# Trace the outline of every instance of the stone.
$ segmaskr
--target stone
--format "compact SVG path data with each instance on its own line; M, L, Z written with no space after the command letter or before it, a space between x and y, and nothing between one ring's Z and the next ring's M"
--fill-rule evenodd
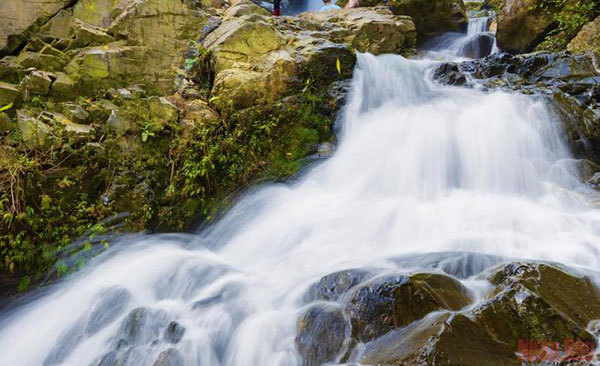
M36 27L70 4L71 0L49 0L45 1L29 0L11 0L0 2L0 13L3 19L0 23L0 56L14 52L36 29Z
M523 53L530 52L543 40L543 36L554 27L554 18L552 13L545 11L536 5L536 0L503 0L502 6L497 18L497 32L496 34L498 46L501 50L513 53Z
M183 358L177 350L173 348L169 348L169 349L160 353L158 357L153 366L183 366Z
M17 102L20 96L20 91L17 86L12 84L0 82L0 106L4 107L6 105Z
M55 72L55 79L50 89L49 94L55 101L63 101L74 100L76 96L75 84L73 80L66 74L62 72Z
M16 62L17 58L14 56L6 56L0 60L0 81L9 83L18 84L27 73L27 69Z
M46 71L61 71L66 65L68 61L64 56L59 56L37 52L24 51L17 57L17 61L19 65L25 68L33 68Z
M67 103L63 105L62 111L64 115L73 121L77 123L85 123L88 119L90 115L88 112L79 105L75 103Z
M95 129L91 126L80 124L75 123L71 121L63 115L59 113L52 113L47 116L48 123L53 125L63 131L63 135L65 136L70 144L75 144L90 140L94 137L95 133Z
M131 124L128 120L124 118L118 110L111 110L110 115L107 122L109 128L119 134L123 134L127 132L131 128Z
M422 318L431 312L444 309L457 311L471 303L472 299L468 290L458 281L448 276L435 273L420 273L411 275L394 275L374 279L354 289L346 306L346 310L352 325L353 337L362 342L369 341L397 328L403 327Z
M134 346L143 344L147 344L159 338L162 329L167 325L166 314L163 310L144 308L136 308L130 312L122 324L118 332L117 339L117 347L121 348L125 346Z
M59 48L63 50L74 49L92 46L96 46L113 42L114 38L108 34L103 29L80 20L72 15L72 11L62 10L43 26L36 36L41 39L47 42L51 42Z
M321 278L318 283L313 284L307 291L304 297L305 302L309 302L322 300L327 301L337 301L343 294L347 293L350 289L371 277L370 273L366 270L354 269L349 269L332 273Z
M458 52L458 55L475 59L485 57L491 54L495 43L495 37L490 33L482 33L474 36L461 46Z
M468 24L468 18L466 12L466 8L462 0L390 0L389 4L394 14L407 15L412 17L417 31L420 42L437 35L447 32L461 32L466 31Z
M165 331L164 339L168 342L174 344L178 343L182 339L184 334L186 330L186 328L181 325L177 322L175 321L171 321L168 325L166 330Z
M179 115L179 109L174 105L165 97L157 97L156 96L148 98L148 108L150 113L150 117L161 129L167 126L172 125L176 125L178 121Z
M594 20L583 27L575 37L571 41L568 45L567 48L568 51L574 53L582 53L588 51L594 51L600 54L600 15L594 19Z
M49 93L53 80L55 76L46 72L34 70L23 80L20 86L21 90L28 95L38 95L45 96Z
M345 318L343 313L339 307L331 305L315 305L308 309L300 318L297 325L297 335L295 339L296 346L300 354L303 358L303 365L312 366L319 366L328 362L336 363L343 354L345 341L350 335L350 325Z
M76 2L73 8L73 16L85 22L105 29L108 29L113 22L124 10L132 1L130 0L81 0Z
M0 133L2 133L9 132L12 128L12 123L10 118L6 113L2 112L0 112Z
M17 113L17 125L24 141L27 147L32 148L47 147L45 148L58 147L61 145L61 141L53 133L49 126L22 110L18 110Z
M396 330L365 345L365 350L360 362L361 364L382 365L482 365L480 364L501 366L508 365L521 365L520 361L510 347L494 339L483 329L465 315L444 312L431 315L402 329Z

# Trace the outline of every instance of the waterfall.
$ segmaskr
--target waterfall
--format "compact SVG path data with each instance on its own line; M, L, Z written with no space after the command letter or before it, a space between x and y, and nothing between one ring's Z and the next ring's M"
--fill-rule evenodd
M26 304L5 313L0 323L1 364L6 365L104 365L117 360L123 365L153 365L158 356L174 348L182 356L184 365L292 365L301 363L294 342L297 318L305 306L304 292L323 275L346 268L370 268L379 273L408 271L428 265L421 255L399 262L390 259L421 253L435 253L451 262L450 251L466 251L515 258L532 258L596 268L600 265L600 254L595 244L600 238L600 212L592 204L599 197L579 181L574 163L564 142L561 122L549 112L544 103L531 97L501 92L489 93L434 84L430 78L433 61L406 60L400 56L359 54L350 97L340 119L340 146L331 158L314 166L295 183L268 185L248 193L215 225L194 235L151 235L123 239L85 269ZM480 269L490 265L484 261L472 265Z
M477 18L471 18L468 25L467 36L473 36L482 33L487 32L489 28L489 24L490 18L488 17L481 17Z

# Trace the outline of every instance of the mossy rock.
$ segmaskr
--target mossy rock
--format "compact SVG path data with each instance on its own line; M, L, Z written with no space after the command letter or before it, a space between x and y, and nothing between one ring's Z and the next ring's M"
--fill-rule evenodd
M448 276L435 273L417 273L419 274L390 276L372 280L356 288L350 296L346 309L352 324L353 336L360 341L368 341L378 337L394 329L402 327L422 318L433 311L442 310L459 310L471 303L472 299L468 290L458 281Z
M493 339L485 330L463 314L453 314L445 312L440 314L433 314L400 330L394 331L365 345L365 350L361 360L361 364L396 365L454 365L477 366L482 364L502 366L507 365L520 365L521 363L510 347Z
M567 50L573 53L581 53L589 51L593 51L600 55L600 15L591 22L584 26L578 34L571 41L567 46Z

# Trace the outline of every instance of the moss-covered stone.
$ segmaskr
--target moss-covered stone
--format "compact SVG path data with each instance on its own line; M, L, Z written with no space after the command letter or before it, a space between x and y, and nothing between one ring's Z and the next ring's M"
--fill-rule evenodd
M352 326L353 336L360 341L369 341L394 329L402 327L422 318L431 312L443 309L452 310L458 310L468 305L471 301L471 296L466 288L458 281L448 276L435 273L419 273L410 276L402 275L386 277L373 280L355 289L347 306L347 310Z
M392 332L366 345L366 349L361 360L361 364L396 365L459 365L474 366L483 364L503 366L508 365L520 365L521 363L510 347L493 339L478 325L466 316L462 314L441 313L443 314L433 314L418 322L414 323L403 329Z
M594 51L600 54L600 15L596 19L584 26L574 39L567 45L567 50L574 53L580 53L588 51Z
M0 82L0 104L3 106L16 102L20 96L20 91L16 85L2 82Z

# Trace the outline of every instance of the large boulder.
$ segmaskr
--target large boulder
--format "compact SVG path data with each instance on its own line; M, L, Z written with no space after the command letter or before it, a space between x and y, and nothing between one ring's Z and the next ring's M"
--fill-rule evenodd
M589 278L573 274L553 265L541 263L518 262L499 267L487 279L496 286L488 295L488 300L473 311L475 321L486 329L493 338L510 346L515 352L519 350L520 343L530 341L540 344L547 342L557 343L563 352L560 358L565 359L574 356L586 356L572 354L571 344L578 344L578 348L586 350L586 354L591 353L596 346L595 337L585 329L591 321L600 318L600 292Z
M522 365L510 347L495 340L473 321L463 314L453 314L445 312L440 314L433 314L403 329L392 332L378 339L366 344L365 351L361 359L361 364L378 365L454 365L476 366L481 364L502 366L507 365Z
M387 8L377 8L321 13L304 14L299 18L273 18L264 14L264 10L251 2L242 0L226 11L222 24L205 38L201 45L212 52L212 66L215 73L212 94L224 102L232 101L234 108L246 108L258 103L270 103L296 93L308 86L326 86L335 81L350 78L355 62L354 50L376 53L413 53L415 42L415 26L408 17L394 16Z
M554 17L552 13L547 11L538 6L536 0L504 0L497 18L497 31L496 35L499 48L510 53L523 53L532 51L537 45L543 41L545 35L551 30L554 25Z
M447 32L461 32L466 31L469 21L466 12L466 8L463 0L390 0L389 3L394 14L410 15L413 19L419 36L419 43L436 35Z
M588 51L594 51L600 53L600 15L596 19L584 26L581 30L571 42L567 45L567 50L574 53L580 53Z
M28 36L34 32L36 28L59 11L70 4L72 0L48 0L44 1L30 0L12 0L0 2L0 12L2 20L0 23L0 56L13 52L26 40Z

